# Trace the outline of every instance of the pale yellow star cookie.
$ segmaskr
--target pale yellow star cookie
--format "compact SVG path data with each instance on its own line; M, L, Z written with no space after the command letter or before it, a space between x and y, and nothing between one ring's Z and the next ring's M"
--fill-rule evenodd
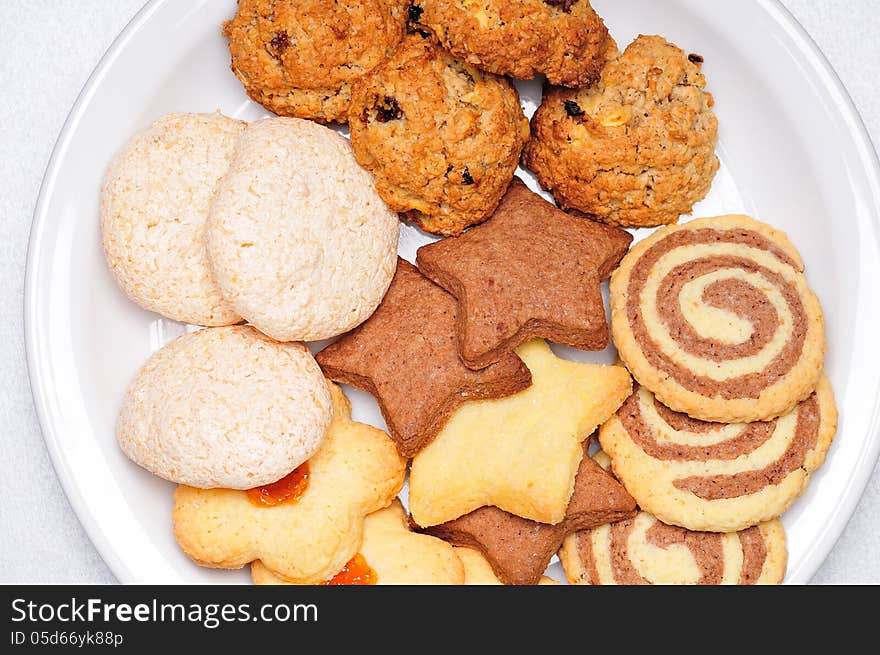
M465 583L465 571L462 563L451 545L437 538L413 532L409 528L405 511L400 501L394 501L389 507L369 515L364 522L363 541L359 551L365 564L373 574L373 583L380 585L456 585ZM258 560L251 565L252 580L257 584L287 584Z
M308 584L323 582L340 570L360 548L365 516L389 505L402 488L406 463L386 433L373 427L352 421L350 403L338 386L330 384L333 407L333 418L322 446L308 462L308 486L298 500L263 507L249 498L249 491L220 489L199 489L179 485L174 498L173 520L176 539L185 553L199 565L214 568L236 569L258 559L289 582Z
M450 521L483 506L493 505L513 514L544 523L558 523L563 519L583 452L582 443L599 425L612 416L631 392L631 378L625 368L573 362L557 358L543 340L534 340L520 346L515 352L532 372L533 386L515 395L503 399L468 402L456 412L436 438L413 459L410 476L409 507L416 525L427 527Z

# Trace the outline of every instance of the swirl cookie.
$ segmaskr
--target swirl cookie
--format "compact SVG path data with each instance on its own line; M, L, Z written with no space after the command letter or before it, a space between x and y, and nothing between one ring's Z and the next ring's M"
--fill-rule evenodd
M368 573L355 580L341 580L338 574L323 584L432 585L462 585L466 579L463 563L451 545L437 538L412 532L409 528L406 513L399 500L395 500L389 507L370 514L364 521L363 540L357 555L343 570L350 575L355 564ZM261 562L257 561L252 564L251 571L254 583L260 585L276 585L289 584L277 576Z
M416 22L429 28L447 50L469 63L496 74L531 80L536 74L544 74L551 84L572 87L589 86L596 81L609 55L615 53L617 48L604 23L587 0L419 0L414 7Z
M628 227L644 227L678 222L680 215L690 213L695 203L706 197L720 164L715 154L718 126L711 95L704 90L706 81L698 66L682 50L658 36L640 36L616 59L606 66L597 85L576 90L550 89L532 119L532 137L524 152L523 161L563 209L577 209L604 223Z
M224 24L223 34L229 41L232 69L251 98L278 115L318 120L322 122L346 122L352 83L380 63L395 50L405 33L408 0L339 0L332 2L321 0L239 0L236 17Z
M309 121L287 118L271 118L252 123L241 136L228 172L219 184L211 206L207 230L207 248L211 267L221 293L242 317L267 335L279 341L313 341L329 338L351 330L374 312L390 283L396 267L399 221L377 194L370 175L356 164L349 142L334 131Z
M351 139L358 162L375 175L378 191L391 208L434 234L455 235L490 216L504 195L517 167L521 150L528 137L528 123L523 114L516 88L507 80L481 71L450 56L432 42L416 34L407 37L396 54L357 82L353 88L350 118Z
M819 301L807 285L800 256L784 234L745 215L694 220L684 225L665 227L635 246L624 258L611 280L612 335L620 356L636 380L670 408L705 421L744 422L769 419L785 414L813 392L821 374L825 349L824 321Z
M560 550L559 557L568 580L572 584L607 585L682 585L686 584L709 585L775 585L781 582L785 574L787 559L785 532L779 519L733 533L696 532L664 524L643 511L634 518L569 535Z
M319 449L331 420L331 401L327 383L309 350L300 343L281 344L265 337L250 326L208 328L180 337L155 353L139 372L126 393L118 419L117 436L121 449L137 464L166 480L201 488L246 489L280 480L314 454Z
M174 114L163 117L132 138L111 163L104 178L100 199L102 244L108 266L125 294L136 304L174 320L203 326L221 326L241 322L240 317L223 298L213 278L205 249L205 232L211 198L219 181L228 169L238 139L247 124L218 114Z
M641 508L666 523L700 531L734 532L780 516L806 488L812 474L823 462L836 430L837 413L829 381L823 375L815 392L783 417L767 422L724 424L703 422L672 411L663 405L644 387L638 388L611 419L600 428L599 439L603 449L611 458L614 472Z

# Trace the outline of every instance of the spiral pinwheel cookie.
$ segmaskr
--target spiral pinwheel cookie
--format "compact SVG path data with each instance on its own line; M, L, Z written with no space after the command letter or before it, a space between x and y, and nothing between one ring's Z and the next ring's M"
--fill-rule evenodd
M614 473L643 510L649 512L665 523L700 531L732 532L745 529L781 515L807 487L811 475L823 462L837 427L837 413L829 381L823 375L815 392L785 416L769 422L726 424L703 422L673 411L662 405L644 386L637 389L612 418L601 427L599 437L603 450L611 457Z
M787 560L785 532L779 519L733 533L696 532L662 523L648 513L641 512L635 518L568 535L558 555L570 584L615 585L638 585L653 584L746 585L779 584L784 577Z
M767 420L786 414L813 392L820 377L825 351L824 321L819 301L807 284L799 254L783 233L744 215L694 220L684 225L665 227L635 246L623 260L611 281L612 335L620 356L636 380L668 407L705 421L740 422Z

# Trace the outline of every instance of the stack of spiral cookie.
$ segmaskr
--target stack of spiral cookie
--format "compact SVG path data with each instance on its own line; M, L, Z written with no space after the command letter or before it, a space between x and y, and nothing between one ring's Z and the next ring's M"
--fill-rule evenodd
M825 345L823 318L818 300L806 284L801 258L784 234L746 216L724 216L663 228L634 247L623 260L611 282L612 332L619 355L637 381L633 394L598 434L604 454L599 455L637 501L643 513L636 519L570 536L559 555L571 580L582 583L702 582L779 583L785 572L785 535L778 518L806 488L812 472L822 464L836 430L837 414L830 385L822 370ZM663 567L658 565L661 550L666 554Z

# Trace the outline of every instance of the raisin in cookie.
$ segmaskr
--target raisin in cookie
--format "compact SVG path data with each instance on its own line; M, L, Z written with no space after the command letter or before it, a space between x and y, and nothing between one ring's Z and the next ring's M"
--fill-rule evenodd
M595 83L609 55L616 53L617 48L604 23L587 0L419 0L413 8L413 18L433 32L445 48L465 61L488 71L521 79L531 79L538 73L545 74L551 83L569 87L579 87Z
M700 69L700 57L686 55L682 50L658 36L641 36L603 70L599 83L593 88L576 90L552 89L547 93L532 122L532 137L525 150L523 161L564 209L575 208L605 223L628 227L643 227L674 223L707 194L720 164L715 153L718 126L711 95L704 90L706 80Z
M450 56L429 39L411 34L395 55L356 82L353 88L349 121L355 156L360 164L375 174L378 191L389 206L417 223L425 230L437 234L458 235L467 227L487 219L498 205L512 179L529 130L515 87L508 80L481 71Z
M405 32L408 0L339 0L332 2L317 0L239 0L238 12L232 20L225 23L223 32L229 42L233 71L243 84L249 96L276 114L328 122L345 122L353 81L379 64L398 46Z

